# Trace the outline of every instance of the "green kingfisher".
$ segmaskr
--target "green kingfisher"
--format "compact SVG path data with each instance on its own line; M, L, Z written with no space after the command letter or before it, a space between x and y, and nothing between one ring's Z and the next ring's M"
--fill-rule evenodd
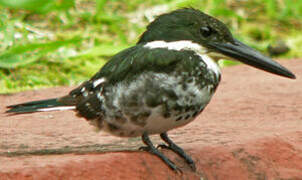
M193 121L205 108L210 101L221 79L221 73L217 61L221 59L237 60L243 63L268 72L289 78L296 79L294 74L273 60L234 38L224 23L196 9L190 8L183 8L161 15L148 25L146 30L140 37L136 45L122 51L111 58L91 79L84 82L65 96L57 98L30 102L8 106L8 113L18 114L59 110L75 110L78 116L84 118L98 129L120 137L136 137L141 136L145 146L139 149L147 151L159 157L172 169L176 171L181 171L174 162L169 159L160 151L159 147L172 150L186 161L191 168L195 171L195 164L191 157L187 154L167 136L168 131L185 125ZM160 134L161 139L167 144L156 147L148 137L153 134Z

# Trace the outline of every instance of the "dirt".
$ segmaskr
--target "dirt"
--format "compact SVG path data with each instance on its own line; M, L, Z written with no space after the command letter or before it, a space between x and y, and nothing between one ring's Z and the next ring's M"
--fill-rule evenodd
M192 156L196 163L197 171L193 172L179 157L172 152L166 150L162 151L184 171L182 175L177 174L170 170L160 159L145 152L137 151L138 147L143 145L140 138L123 139L97 132L83 119L76 117L73 111L47 112L14 116L9 116L4 113L7 105L29 101L61 96L69 92L73 87L59 87L0 96L0 179L156 179L276 179L302 179L302 64L302 60L279 61L297 75L297 80L292 80L273 75L242 65L224 68L221 84L211 102L201 115L194 121L186 126L169 132L170 137L188 153ZM155 143L160 143L158 136L151 136Z

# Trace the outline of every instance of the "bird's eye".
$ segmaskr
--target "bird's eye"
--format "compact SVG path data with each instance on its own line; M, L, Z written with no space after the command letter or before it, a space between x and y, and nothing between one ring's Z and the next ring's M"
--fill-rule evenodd
M212 27L201 27L200 30L201 35L204 37L209 37L212 33L213 32L211 28Z

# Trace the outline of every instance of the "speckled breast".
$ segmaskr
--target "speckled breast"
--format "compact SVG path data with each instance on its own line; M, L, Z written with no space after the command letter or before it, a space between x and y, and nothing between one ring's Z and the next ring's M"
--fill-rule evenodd
M104 94L105 99L104 106L106 114L104 118L104 123L102 129L114 135L130 137L133 136L139 136L146 132L150 134L162 133L174 128L182 126L192 121L205 107L209 102L220 80L220 74L211 69L205 62L201 61L195 67L185 71L181 70L181 64L172 71L167 73L165 72L144 72L130 81L125 81L114 86L108 87Z

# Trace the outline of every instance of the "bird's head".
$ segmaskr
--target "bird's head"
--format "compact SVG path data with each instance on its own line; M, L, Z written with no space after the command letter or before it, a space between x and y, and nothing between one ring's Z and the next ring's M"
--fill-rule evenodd
M208 15L198 10L191 8L184 8L186 9L181 9L165 14L159 16L152 22L148 25L147 30L143 33L138 42L138 44L142 43L159 42L191 42L191 45L198 45L200 49L214 60L225 59L236 60L262 70L286 77L295 79L295 75L281 65L264 55L234 38L225 24L215 18Z

